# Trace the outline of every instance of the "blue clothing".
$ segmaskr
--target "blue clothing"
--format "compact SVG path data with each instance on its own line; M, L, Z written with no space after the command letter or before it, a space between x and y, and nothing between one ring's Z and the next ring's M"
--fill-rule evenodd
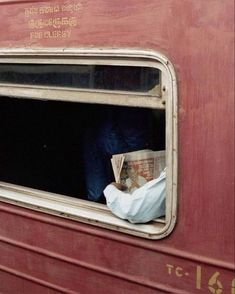
M104 189L109 183L113 181L113 173L111 165L111 158L113 154L123 153L142 149L146 149L149 147L148 132L148 110L139 108L115 107L111 106L106 108L101 112L96 113L94 112L91 118L93 120L90 125L86 130L84 150L85 172L86 179L87 195L89 200L98 201L102 198Z

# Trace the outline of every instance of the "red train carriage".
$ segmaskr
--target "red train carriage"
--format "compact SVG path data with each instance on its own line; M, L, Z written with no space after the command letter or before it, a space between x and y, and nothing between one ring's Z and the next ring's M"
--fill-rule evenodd
M0 116L1 135L0 152L0 293L230 293L235 294L234 259L234 105L234 3L230 0L219 1L135 0L117 1L96 0L58 1L11 1L1 0L0 5ZM90 128L94 134L98 132L97 117L105 117L111 107L114 113L148 112L148 124L142 126L148 133L155 150L166 149L166 203L165 216L144 224L132 224L113 215L105 204L87 200L85 181L84 143Z

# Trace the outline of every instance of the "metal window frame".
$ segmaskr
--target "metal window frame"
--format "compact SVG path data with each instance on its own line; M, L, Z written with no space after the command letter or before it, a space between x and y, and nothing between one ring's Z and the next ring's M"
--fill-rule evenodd
M142 107L146 107L154 109L165 109L166 113L166 155L167 177L166 214L165 219L158 219L146 224L131 224L124 220L119 219L110 212L105 205L93 203L89 201L77 199L65 196L2 182L0 182L0 201L6 202L63 217L77 220L81 222L149 239L160 239L170 234L174 227L176 222L177 208L177 184L178 162L177 95L176 75L173 67L170 61L164 56L156 51L148 50L129 49L79 48L74 48L64 49L60 48L14 49L6 49L2 48L0 51L0 63L20 63L61 64L95 64L108 65L153 67L161 70L161 88L157 95L145 93L135 93L119 91L104 91L80 89L74 89L63 87L58 87L30 86L14 84L0 84L0 96L16 97L20 98L62 101L70 101L84 103L92 103Z

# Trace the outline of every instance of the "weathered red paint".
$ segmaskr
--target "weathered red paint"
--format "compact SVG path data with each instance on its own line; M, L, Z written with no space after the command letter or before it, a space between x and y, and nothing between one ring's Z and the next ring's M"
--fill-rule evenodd
M85 47L89 46L152 49L162 52L169 58L175 67L178 79L179 103L179 193L178 223L172 234L168 238L158 241L145 240L36 212L11 205L1 203L0 225L0 292L9 293L154 293L211 293L208 284L211 277L217 272L223 287L223 293L232 293L232 281L234 277L234 162L234 51L234 4L232 0L215 1L211 0L157 0L153 1L143 0L110 1L100 0L80 0L81 10L71 13L64 12L62 16L75 17L79 22L74 26L68 39L30 39L29 19L25 15L25 8L54 4L62 5L68 1L39 2L35 1L0 1L0 47ZM201 272L201 283L197 278Z

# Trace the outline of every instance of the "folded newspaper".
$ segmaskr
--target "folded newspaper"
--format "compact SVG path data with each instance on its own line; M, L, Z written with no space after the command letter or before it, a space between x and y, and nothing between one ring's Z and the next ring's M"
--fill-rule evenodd
M166 163L165 162L165 151L154 151L146 149L127 153L120 154L116 154L112 156L111 161L115 179L116 183L121 183L127 186L127 190L126 191L130 193L142 186L147 182L153 179L158 177L165 167Z

